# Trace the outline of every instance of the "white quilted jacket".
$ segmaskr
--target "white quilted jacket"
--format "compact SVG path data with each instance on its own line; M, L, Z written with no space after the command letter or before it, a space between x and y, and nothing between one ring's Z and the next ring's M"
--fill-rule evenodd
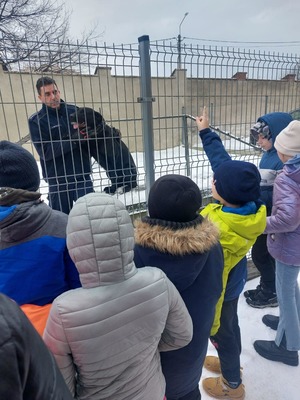
M70 254L79 271L82 287L62 294L54 301L44 335L44 340L52 352L75 399L106 400L162 400L165 392L165 382L161 371L159 351L167 351L180 348L188 344L192 336L192 322L184 303L176 289L161 270L151 267L137 269L133 262L134 232L130 217L122 203L113 197L102 193L91 193L79 199L71 210L67 228L67 243Z

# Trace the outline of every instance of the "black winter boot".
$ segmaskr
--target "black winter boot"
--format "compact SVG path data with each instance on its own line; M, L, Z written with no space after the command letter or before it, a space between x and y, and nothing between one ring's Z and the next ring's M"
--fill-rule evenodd
M258 340L254 342L254 347L258 354L265 358L269 360L281 362L287 365L294 366L298 366L299 364L298 351L288 351L283 345L277 346L274 341Z
M246 301L249 306L256 308L277 307L278 305L277 295L272 290L260 287L262 288L255 294L246 298Z
M277 330L279 322L279 318L280 317L268 314L263 316L262 321L264 324L274 330Z
M251 297L252 298L256 296L261 289L261 285L260 284L254 289L250 289L245 291L244 294L245 298L247 298Z

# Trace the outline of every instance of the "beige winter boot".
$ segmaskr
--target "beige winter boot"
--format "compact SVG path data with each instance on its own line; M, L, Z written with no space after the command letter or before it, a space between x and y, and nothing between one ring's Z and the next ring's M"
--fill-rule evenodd
M229 387L227 382L222 376L215 378L209 378L203 379L202 384L204 390L211 396L217 399L234 400L244 400L245 396L245 392L244 385L241 383L238 387L234 389Z
M221 369L220 362L219 358L215 356L206 356L204 363L204 367L208 370L215 373L221 373ZM241 376L242 374L242 370L243 368L241 366Z
M221 373L220 361L218 357L214 356L206 356L205 359L204 363L204 367L208 370L215 373Z

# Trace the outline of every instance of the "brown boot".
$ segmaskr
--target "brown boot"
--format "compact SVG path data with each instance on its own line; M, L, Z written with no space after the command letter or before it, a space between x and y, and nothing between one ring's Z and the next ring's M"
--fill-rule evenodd
M244 385L241 383L238 387L234 389L229 387L227 382L222 376L215 378L209 378L203 379L202 384L204 390L211 396L217 399L234 400L243 400L245 397L245 392Z
M218 373L222 373L221 370L220 361L218 357L214 356L206 356L205 359L204 363L204 367L211 372ZM242 374L242 370L243 368L241 366L241 376Z
M205 359L204 363L204 367L208 370L215 373L221 373L220 361L218 357L214 356L206 356Z

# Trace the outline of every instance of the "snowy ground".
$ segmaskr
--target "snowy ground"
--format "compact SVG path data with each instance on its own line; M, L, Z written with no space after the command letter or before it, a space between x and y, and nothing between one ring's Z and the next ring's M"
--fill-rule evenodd
M242 338L242 344L241 365L243 368L243 377L242 377L246 392L245 400L300 400L300 366L296 367L288 366L282 363L267 360L258 355L253 347L254 340L274 340L276 332L265 326L261 320L264 314L270 314L278 315L279 310L278 307L274 308L256 309L248 306L243 295L241 295L239 301L239 316ZM251 288L255 288L259 281L259 277L247 282L245 289ZM202 396L202 400L211 400L212 398L205 393L200 383L200 388ZM202 378L217 376L203 368ZM216 355L216 351L210 343L208 353L211 355ZM298 280L300 285L300 275Z

